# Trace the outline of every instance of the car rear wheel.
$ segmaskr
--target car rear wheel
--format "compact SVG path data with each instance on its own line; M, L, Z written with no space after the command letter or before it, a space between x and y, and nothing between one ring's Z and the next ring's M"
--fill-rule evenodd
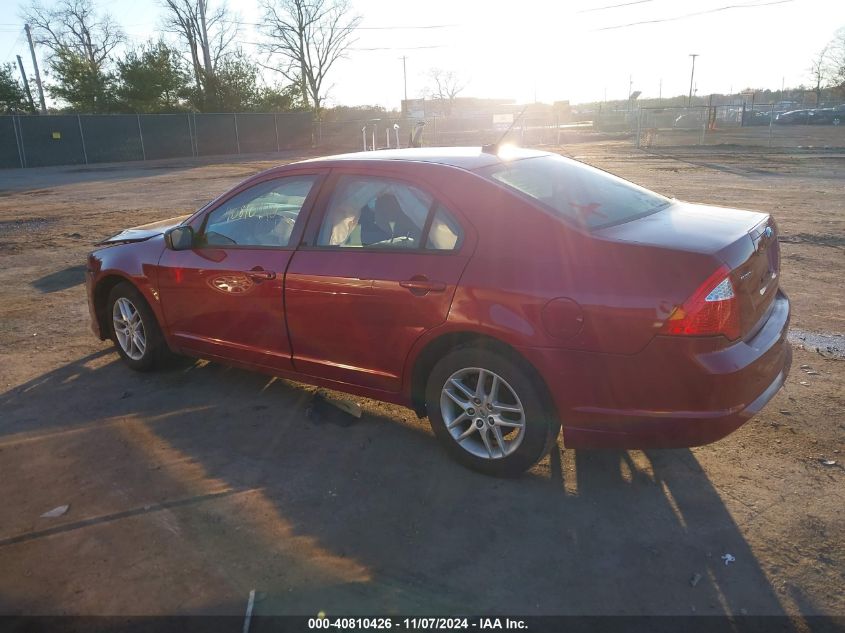
M426 391L426 407L434 433L450 454L459 462L477 471L496 476L516 476L531 467L544 456L557 438L560 426L536 385L536 379L531 370L494 351L477 347L463 347L450 352L435 365L428 379Z
M118 284L111 290L108 300L108 314L111 337L120 356L129 367L138 371L146 371L152 369L161 361L166 349L162 334L150 307L137 289L126 281Z

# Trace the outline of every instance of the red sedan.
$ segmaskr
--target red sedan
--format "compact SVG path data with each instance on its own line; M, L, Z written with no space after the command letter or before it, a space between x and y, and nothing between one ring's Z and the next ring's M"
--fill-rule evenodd
M124 361L135 370L149 370L171 352L205 358L410 407L429 418L436 436L457 460L484 473L511 475L529 468L551 448L562 425L566 447L691 447L721 439L759 411L784 384L792 358L786 337L790 302L778 287L779 253L775 223L768 214L690 204L667 198L602 171L554 154L520 149L487 147L393 150L344 155L286 165L252 177L188 217L130 229L105 241L88 258L87 288L93 329L101 339L111 338Z

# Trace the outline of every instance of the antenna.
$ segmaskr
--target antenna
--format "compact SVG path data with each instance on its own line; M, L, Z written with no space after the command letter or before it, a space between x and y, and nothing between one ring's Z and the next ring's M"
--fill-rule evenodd
M507 129L495 143L482 146L482 152L493 154L497 154L500 146L502 142L512 130L514 126L522 117L528 107L527 103L518 115L514 119L511 124Z

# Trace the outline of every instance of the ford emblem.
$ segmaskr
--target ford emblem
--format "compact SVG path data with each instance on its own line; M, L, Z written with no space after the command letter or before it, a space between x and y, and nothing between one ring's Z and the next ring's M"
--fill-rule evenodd
M772 237L773 233L773 230L771 226L767 226L763 232L763 236L768 239Z

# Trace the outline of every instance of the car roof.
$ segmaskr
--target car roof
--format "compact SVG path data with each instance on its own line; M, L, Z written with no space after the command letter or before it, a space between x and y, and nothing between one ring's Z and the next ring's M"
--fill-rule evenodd
M311 159L298 163L322 163L352 161L386 161L419 162L433 163L455 167L471 171L500 163L503 159L495 152L483 151L480 146L474 147L430 147L381 150L341 154ZM502 146L502 151L507 153L507 161L551 155L547 152L509 146Z

